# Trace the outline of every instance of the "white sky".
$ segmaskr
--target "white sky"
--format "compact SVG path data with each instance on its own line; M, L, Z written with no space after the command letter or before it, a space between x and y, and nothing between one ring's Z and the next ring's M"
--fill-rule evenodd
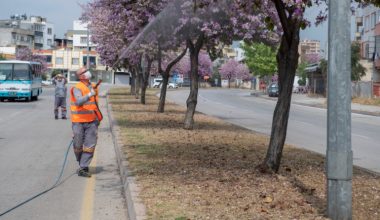
M55 33L57 37L63 37L64 33L69 29L72 29L73 21L78 19L81 15L82 8L81 10L80 4L84 4L90 0L7 0L0 0L0 19L7 19L13 14L27 14L27 16L34 15L39 16L46 17L48 22L53 23L55 27Z
M73 21L79 18L82 10L79 4L84 4L91 0L7 0L9 1L1 0L0 7L0 19L8 19L13 14L22 14L26 13L28 16L35 15L46 17L48 21L55 25L55 33L57 37L63 37L64 33L69 29L72 29ZM301 32L301 39L306 39L321 40L321 49L325 49L325 44L327 40L327 21L318 27L313 26ZM307 16L314 24L315 16L319 13L319 8L311 8L306 11Z

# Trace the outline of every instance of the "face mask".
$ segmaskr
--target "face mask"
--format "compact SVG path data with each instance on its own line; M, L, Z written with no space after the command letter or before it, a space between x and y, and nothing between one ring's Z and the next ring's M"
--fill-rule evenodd
M90 71L86 71L84 74L85 78L89 80L90 78L91 80L92 75Z

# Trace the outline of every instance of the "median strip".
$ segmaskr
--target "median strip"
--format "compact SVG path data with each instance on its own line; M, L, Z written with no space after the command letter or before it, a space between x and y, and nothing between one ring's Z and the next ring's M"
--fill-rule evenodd
M195 114L195 129L191 131L181 129L185 109L172 103L166 103L166 113L156 114L158 99L155 95L157 90L148 90L147 104L142 106L136 98L127 94L129 89L112 89L109 94L109 102L112 106L114 116L118 126L120 147L124 150L124 157L128 160L129 174L134 176L141 190L139 196L145 205L149 219L325 219L326 199L324 167L324 157L317 154L290 146L285 146L281 169L278 174L268 175L263 174L254 167L260 164L265 156L268 143L268 137L203 114ZM377 219L380 204L380 180L378 176L355 168L353 182L353 219Z

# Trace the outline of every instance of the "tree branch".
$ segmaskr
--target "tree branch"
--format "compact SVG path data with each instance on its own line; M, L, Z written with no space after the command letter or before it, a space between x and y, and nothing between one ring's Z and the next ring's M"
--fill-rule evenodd
M285 12L285 6L282 1L283 0L272 0L274 3L280 20L284 34L288 42L291 42L291 36L290 31L288 25L289 25L288 20L288 18Z
M184 57L186 53L188 48L186 47L182 53L175 59L169 63L166 69L166 72L169 72L174 65L178 62Z
M196 42L195 47L195 51L196 49L198 53L199 52L203 45L204 41L204 35L205 34L201 33Z
M158 64L158 71L161 75L163 71L162 68L162 49L159 41L158 43L158 54L157 58Z

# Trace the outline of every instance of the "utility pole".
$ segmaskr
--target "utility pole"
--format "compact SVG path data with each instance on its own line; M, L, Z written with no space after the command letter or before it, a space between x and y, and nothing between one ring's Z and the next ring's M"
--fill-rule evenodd
M351 41L350 37L351 19L350 1L344 0L329 0L329 7L328 53L328 111L327 144L327 195L328 217L334 220L352 220L352 172L353 155L351 147L351 50Z
M89 27L87 22L87 55L86 68L89 69L90 69L90 60L89 56L90 50L90 46L89 41L90 43L89 34Z

